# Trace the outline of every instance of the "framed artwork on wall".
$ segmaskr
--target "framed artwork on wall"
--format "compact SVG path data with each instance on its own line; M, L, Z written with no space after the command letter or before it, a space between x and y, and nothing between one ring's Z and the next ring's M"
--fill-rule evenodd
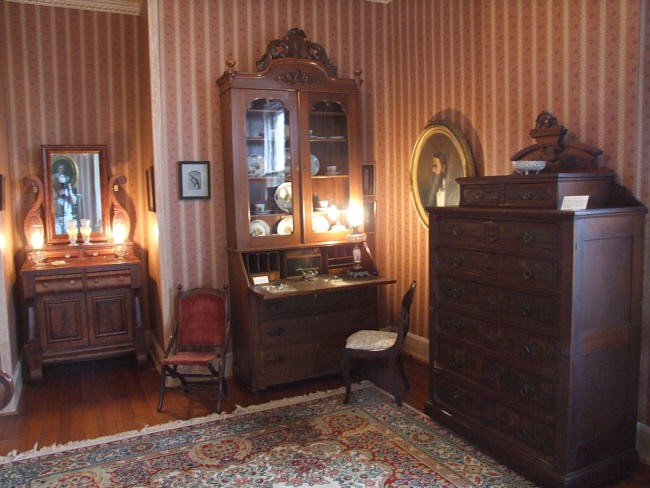
M179 161L178 171L179 187L179 199L210 199L210 174L208 161Z
M146 169L146 178L147 200L147 204L148 210L152 212L156 212L155 197L155 187L154 172L154 168L155 167L151 166Z
M468 144L462 132L451 124L439 121L431 121L421 132L417 139L411 155L410 168L410 184L411 196L421 222L428 228L428 220L427 207L458 205L460 198L460 189L456 179L460 177L473 176L475 172L474 164Z

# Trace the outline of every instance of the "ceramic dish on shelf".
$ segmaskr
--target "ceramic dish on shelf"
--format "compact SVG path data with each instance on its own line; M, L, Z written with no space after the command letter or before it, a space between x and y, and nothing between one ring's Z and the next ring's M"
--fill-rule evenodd
M252 154L247 157L248 177L254 177L261 176L265 174L264 159L262 155L258 154Z
M293 234L293 217L285 217L278 222L277 227L277 234L282 235L288 235Z
M318 233L327 232L330 226L327 218L322 215L312 213L312 228L313 232Z
M320 163L318 157L313 154L310 154L310 165L311 175L314 176L319 172L320 167Z
M261 220L252 220L249 225L249 231L251 236L256 237L270 236L270 226L265 221Z
M274 196L274 200L279 209L285 212L291 213L292 209L292 187L290 182L284 182L278 186L275 192Z

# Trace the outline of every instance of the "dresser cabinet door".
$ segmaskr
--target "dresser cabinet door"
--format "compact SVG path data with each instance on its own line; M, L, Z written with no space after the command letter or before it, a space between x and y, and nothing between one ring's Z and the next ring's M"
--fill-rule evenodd
M88 331L86 325L86 309L83 293L63 293L46 295L39 297L36 303L38 322L40 326L41 347L45 357L49 351L55 352L74 349L80 347L88 346Z
M96 345L105 345L123 343L133 343L133 313L132 306L133 302L132 291L128 289L110 289L101 291L93 291L88 293L87 300L89 312L90 343Z

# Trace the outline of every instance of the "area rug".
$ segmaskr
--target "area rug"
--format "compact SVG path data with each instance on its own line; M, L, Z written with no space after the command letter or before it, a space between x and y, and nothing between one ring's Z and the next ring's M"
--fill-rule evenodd
M428 487L452 488L495 487L525 487L534 485L496 462L410 406L397 407L390 395L367 382L354 389L351 402L344 406L342 389L237 410L233 413L211 416L149 428L112 437L10 455L0 459L0 486L5 487L243 487Z

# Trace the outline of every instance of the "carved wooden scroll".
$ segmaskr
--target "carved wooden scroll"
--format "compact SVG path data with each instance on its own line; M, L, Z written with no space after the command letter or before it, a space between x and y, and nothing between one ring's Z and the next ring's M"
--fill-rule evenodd
M521 150L512 156L511 160L546 160L547 164L544 172L598 171L610 171L606 168L600 168L599 156L603 152L598 148L586 144L575 142L565 142L564 138L567 132L566 128L558 123L556 118L550 113L543 110L536 119L535 127L530 130L530 136L538 142Z
M112 229L115 229L115 225L119 222L124 227L126 239L130 236L130 230L131 228L129 215L116 198L114 194L120 190L119 185L124 185L128 179L123 175L114 175L109 181L109 207L113 209Z
M32 185L32 190L36 195L36 199L35 201L27 213L23 223L23 231L26 245L31 243L31 230L34 225L40 225L43 229L43 221L41 211L43 200L43 181L37 176L31 175L23 178L24 185Z
M295 58L315 61L321 64L330 76L336 76L337 72L337 68L328 57L324 48L320 45L306 39L306 33L301 29L297 28L293 28L289 30L284 38L270 41L265 52L255 65L258 72L266 70L273 59L284 58Z

